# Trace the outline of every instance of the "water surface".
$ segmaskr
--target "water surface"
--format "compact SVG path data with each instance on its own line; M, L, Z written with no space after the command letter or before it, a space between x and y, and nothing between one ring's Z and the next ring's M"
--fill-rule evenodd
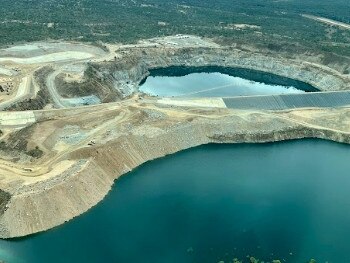
M207 145L188 150L147 163L118 180L106 199L87 213L63 225L52 230L25 238L8 241L0 241L0 257L10 263L24 262L33 263L43 262L58 263L81 262L88 263L107 262L200 263L224 261L228 262L236 257L246 260L248 254L267 261L277 258L293 263L307 262L310 258L315 258L319 262L350 262L349 248L350 240L350 177L349 146L320 140L303 140L280 143L268 144Z
M140 91L153 96L172 97L225 97L240 96L263 95L267 95L290 94L317 91L314 87L303 82L283 77L268 73L253 70L234 68L228 68L209 66L211 67L174 67L155 69L150 71L150 76L141 82L140 87Z

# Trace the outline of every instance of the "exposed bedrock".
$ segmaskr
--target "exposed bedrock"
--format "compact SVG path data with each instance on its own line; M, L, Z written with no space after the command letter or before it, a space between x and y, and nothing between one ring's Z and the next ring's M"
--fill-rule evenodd
M28 187L24 186L10 193L11 197L5 194L0 206L4 203L6 209L0 209L0 238L7 238L23 236L46 230L59 225L85 212L104 198L111 188L115 179L136 167L148 161L185 149L208 143L233 143L250 142L259 143L301 138L321 138L350 144L350 133L329 129L324 129L311 125L306 126L291 122L283 118L271 120L266 114L251 114L249 122L238 116L224 116L219 119L198 117L189 119L185 122L171 121L160 127L149 127L146 120L130 128L130 132L124 134L113 140L94 147L85 147L77 149L69 155L69 161L76 161L73 166L58 176Z
M257 70L274 74L305 82L323 91L345 90L350 88L350 75L343 74L332 68L319 64L307 61L313 61L306 56L303 59L299 58L285 58L277 54L273 55L240 50L232 48L201 48L167 49L140 49L134 50L129 50L122 58L118 58L113 62L108 62L92 65L98 69L98 78L105 80L110 79L110 85L113 85L123 96L127 96L138 90L139 82L148 75L150 69L174 66L189 66L193 67L210 66L234 67Z

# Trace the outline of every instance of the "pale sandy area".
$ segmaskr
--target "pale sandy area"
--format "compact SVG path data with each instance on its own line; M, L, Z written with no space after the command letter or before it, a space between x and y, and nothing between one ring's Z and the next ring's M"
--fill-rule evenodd
M13 112L2 112L4 111L0 112L0 125L10 126L25 125L32 123L34 123L36 120L33 111Z
M342 28L350 30L350 25L345 23L341 22L326 18L322 17L315 16L309 15L302 15L305 17L314 20L331 25L337 26Z
M161 104L171 105L178 106L200 107L209 107L222 108L226 108L226 106L222 98L211 98L191 99L186 99L182 100L169 98L164 98L157 101L157 102Z
M0 75L12 76L15 75L15 72L12 70L0 67Z
M26 44L24 45L20 45L11 47L6 49L6 50L11 51L16 51L14 52L21 51L31 51L40 49L40 47L36 44Z
M73 60L77 60L88 59L93 57L93 55L88 53L83 52L71 51L67 51L65 52L61 52L34 57L28 58L17 58L13 57L5 58L0 58L0 62L11 62L21 64L33 64L44 63L60 61Z
M26 76L22 78L17 90L17 92L15 96L1 103L0 104L0 109L3 109L9 106L11 106L11 104L15 103L26 97L30 92L30 91L32 80L31 76Z

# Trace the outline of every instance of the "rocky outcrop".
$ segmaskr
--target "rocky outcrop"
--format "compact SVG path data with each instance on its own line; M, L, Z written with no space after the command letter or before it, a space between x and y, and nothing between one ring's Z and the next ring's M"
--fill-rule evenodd
M151 69L175 66L202 67L208 66L235 67L262 71L302 81L322 90L344 90L350 88L350 75L339 72L336 68L342 69L342 62L333 69L317 62L300 56L286 57L282 54L220 46L194 37L191 41L183 41L178 37L180 45L159 39L154 43L118 46L115 53L107 54L108 59L115 58L111 61L102 62L102 56L89 66L85 73L82 85L75 92L89 94L95 87L100 89L96 92L105 102L118 100L119 102L69 109L57 109L7 113L2 117L1 130L3 130L0 169L0 238L9 238L28 235L55 227L85 212L104 198L117 178L145 162L189 148L208 143L259 143L304 138L321 138L350 144L350 109L327 109L297 110L289 112L243 111L226 109L224 102L222 108L208 108L205 101L196 105L179 107L174 104L161 103L154 97L135 96L127 100L122 99L138 91L139 84L149 73ZM38 83L41 89L37 94L36 98L16 104L11 110L39 109L53 102L48 92L46 75L52 72L47 68L43 68L36 73ZM69 93L76 87L74 83L68 87ZM83 48L80 44L74 50ZM22 128L31 124L31 128Z

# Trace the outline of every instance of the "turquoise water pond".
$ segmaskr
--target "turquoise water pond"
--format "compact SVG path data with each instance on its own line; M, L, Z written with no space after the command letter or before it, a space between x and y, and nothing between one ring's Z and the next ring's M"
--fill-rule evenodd
M102 202L88 212L63 225L46 232L19 239L0 241L0 258L9 263L25 262L30 263L49 263L146 262L159 263L228 262L235 257L243 259L247 262L247 256L251 255L268 262L278 258L283 262L302 263L314 257L318 262L350 262L349 246L350 242L350 163L349 146L321 140L300 140L280 143L259 144L207 145L183 151L173 155L144 164L117 181L112 190Z
M155 69L150 71L150 76L143 80L140 84L140 91L149 95L165 97L226 97L241 96L264 95L268 95L291 94L317 91L317 89L310 85L302 82L268 73L252 70L236 68L229 68L209 66L207 67L174 67Z

